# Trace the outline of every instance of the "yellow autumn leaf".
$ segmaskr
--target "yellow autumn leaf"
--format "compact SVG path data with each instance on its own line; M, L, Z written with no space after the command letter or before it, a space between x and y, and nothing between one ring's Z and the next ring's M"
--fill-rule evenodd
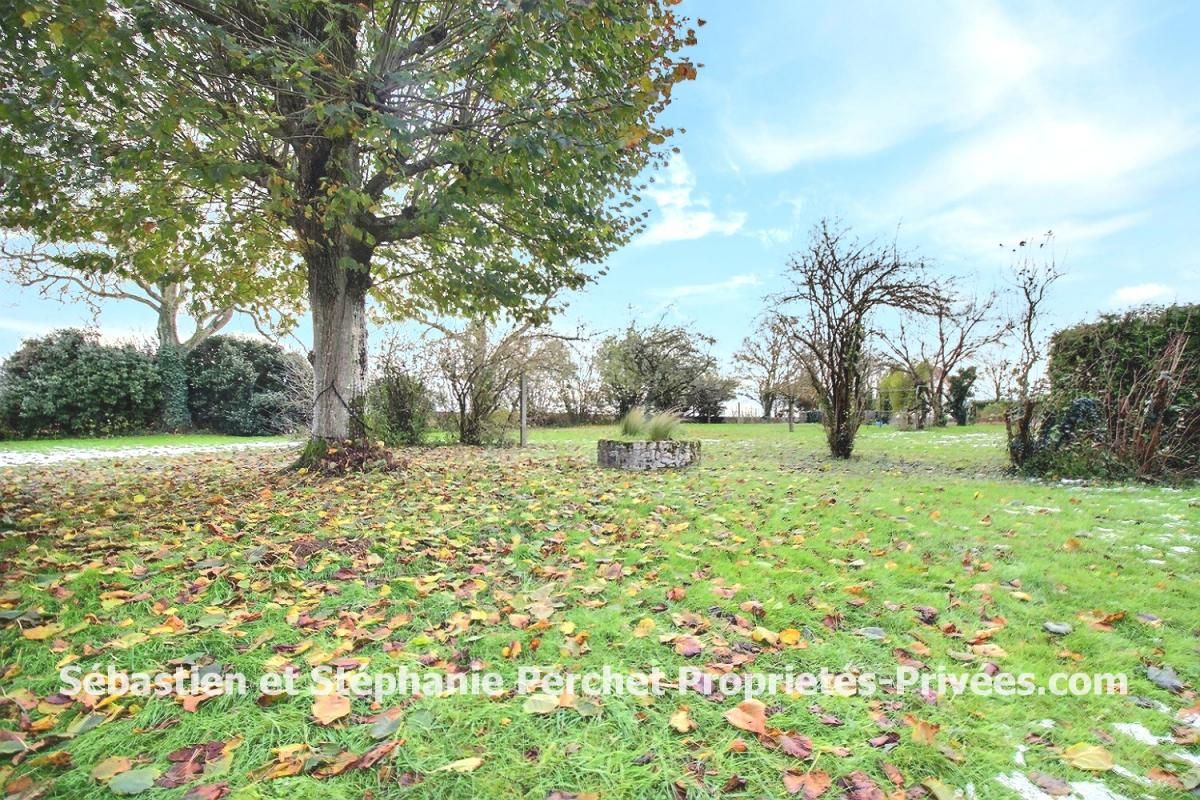
M1113 768L1114 762L1110 753L1101 746L1078 743L1063 750L1062 757L1067 764L1078 769L1093 771L1107 771Z
M780 639L779 634L759 625L752 632L751 637L753 641L770 645L774 645L778 643Z
M58 623L49 623L49 624L37 626L25 629L22 632L23 637L30 640L39 641L47 639L57 635L64 630L64 626Z
M650 634L655 629L656 625L655 621L652 619L647 617L638 622L634 629L634 636L638 638L642 638Z
M690 708L686 705L681 705L671 716L669 720L670 726L680 733L687 733L693 730L697 727L695 722L690 716Z

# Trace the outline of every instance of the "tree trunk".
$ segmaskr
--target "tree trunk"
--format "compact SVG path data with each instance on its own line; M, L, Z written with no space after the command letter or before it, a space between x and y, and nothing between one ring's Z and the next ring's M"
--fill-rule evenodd
M760 395L760 400L763 410L763 418L766 420L772 420L775 402L775 395L768 393Z
M352 269L344 267L334 251L318 255L308 257L308 289L313 321L313 360L315 396L311 433L314 440L326 441L359 440L366 436L363 419L366 385L367 354L366 297L370 284L369 261L357 261L359 267Z

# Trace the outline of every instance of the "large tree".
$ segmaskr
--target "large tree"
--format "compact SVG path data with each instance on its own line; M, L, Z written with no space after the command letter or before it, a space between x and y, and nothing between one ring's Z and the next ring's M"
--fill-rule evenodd
M885 307L916 314L932 314L945 305L943 292L927 273L923 261L901 253L895 243L886 245L858 240L837 224L824 219L813 228L807 247L791 258L785 275L791 286L775 299L780 321L787 326L794 356L801 362L819 398L829 451L836 458L850 458L866 401L866 375L870 360L870 340L878 336L874 316Z
M541 0L519 4L483 0L62 0L5 12L0 40L0 155L4 225L40 241L67 215L82 210L110 235L146 237L165 251L178 220L231 262L268 265L300 279L311 307L316 392L312 435L319 440L359 435L366 376L366 305L369 292L387 314L402 317L418 312L536 317L548 292L585 283L594 265L639 229L642 217L632 212L636 177L661 151L670 129L655 126L676 82L696 76L694 67L674 55L695 37L667 0ZM181 186L192 201L179 208Z

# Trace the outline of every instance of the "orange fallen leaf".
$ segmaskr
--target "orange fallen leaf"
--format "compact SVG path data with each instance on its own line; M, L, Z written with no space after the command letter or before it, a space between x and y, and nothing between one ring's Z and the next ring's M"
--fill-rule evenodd
M815 800L824 794L829 788L832 782L830 776L823 771L815 770L806 773L786 772L783 777L784 785L787 792L794 795L801 794L805 800Z
M327 725L348 715L351 709L351 704L349 699L334 692L316 695L311 709L313 717L322 725Z
M746 699L735 707L726 711L723 716L730 724L737 728L761 735L765 733L766 719L766 705L757 699Z

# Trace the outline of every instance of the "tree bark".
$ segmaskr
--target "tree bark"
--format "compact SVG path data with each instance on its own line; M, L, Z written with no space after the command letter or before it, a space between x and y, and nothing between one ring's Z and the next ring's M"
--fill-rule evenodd
M367 373L366 296L370 286L369 261L362 261L353 269L343 266L335 251L308 255L308 286L313 325L313 367L316 392L311 433L314 440L327 441L360 440L367 436L363 419Z

